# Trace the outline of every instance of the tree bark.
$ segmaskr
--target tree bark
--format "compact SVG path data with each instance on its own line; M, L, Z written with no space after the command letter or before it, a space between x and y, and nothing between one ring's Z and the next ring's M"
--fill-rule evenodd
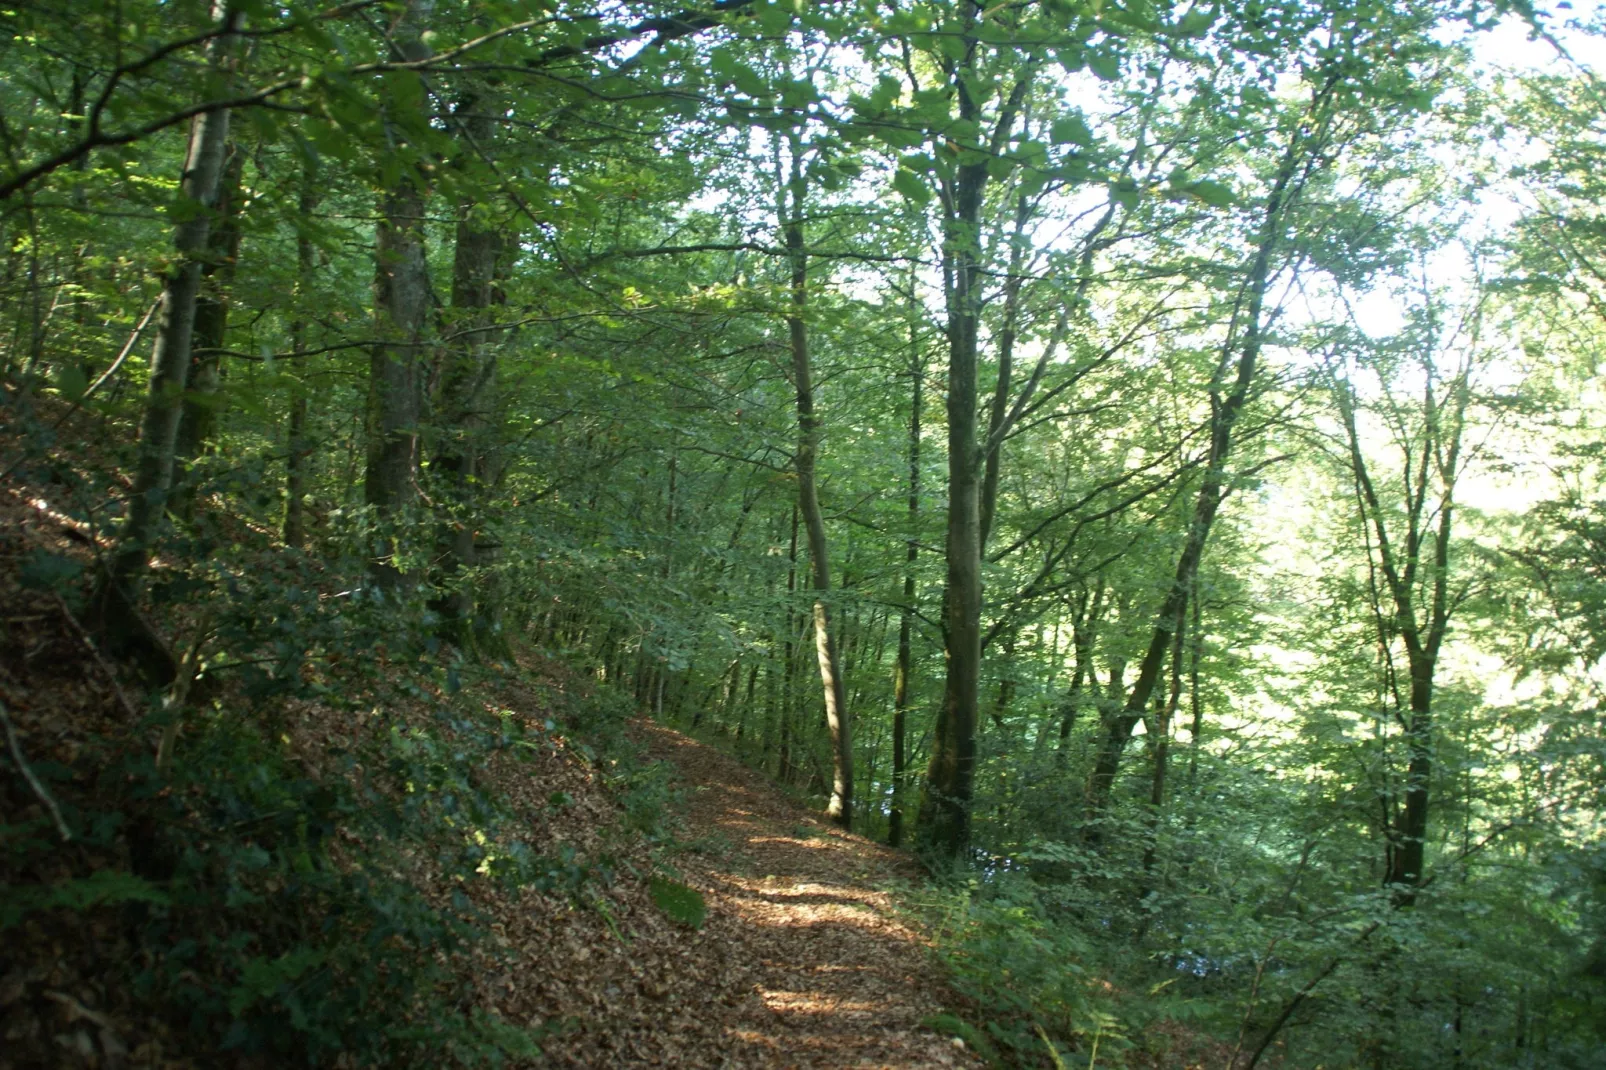
M165 511L172 484L182 400L190 365L197 299L222 177L230 114L222 109L201 114L192 120L179 194L188 215L174 230L176 262L164 281L147 397L142 418L136 465L125 518L111 561L97 593L97 614L117 646L133 643L150 671L159 677L170 678L177 664L141 623L128 586L146 569ZM214 72L221 72L229 62L242 17L232 7L213 6L223 31L208 44L207 63Z
M1386 648L1395 633L1405 646L1410 682L1407 717L1403 719L1408 757L1404 808L1392 821L1384 882L1394 890L1396 906L1411 906L1423 881L1434 747L1433 698L1437 660L1448 629L1451 610L1448 585L1449 551L1455 508L1455 494L1468 393L1466 370L1451 383L1452 405L1448 430L1443 426L1431 361L1427 361L1422 444L1414 481L1407 481L1404 548L1396 546L1362 451L1353 397L1347 384L1338 386L1339 410L1347 432L1350 465L1363 525L1371 526L1391 612L1386 614L1377 589L1373 588L1380 644ZM1429 474L1436 471L1439 484L1436 503L1437 525L1430 533L1423 528L1429 499ZM1424 599L1419 596L1422 545L1430 539L1433 545ZM1426 621L1420 619L1419 601L1426 611Z
M944 188L944 258L949 359L946 406L948 425L948 510L945 543L946 577L943 611L946 668L943 702L936 725L919 818L921 852L931 866L949 865L960 860L969 849L982 647L981 613L983 609L981 487L984 464L978 426L978 342L985 274L980 229L990 159L975 148L960 150L953 178ZM964 8L964 54L949 73L962 121L980 126L984 102L973 97L979 43L972 32L984 9L974 3ZM1000 106L989 143L996 148L1007 142L1036 68L1029 66L1018 72L1012 90Z
M220 350L225 343L232 286L241 242L239 216L245 153L232 141L225 147L225 163L209 238L207 258L202 267L202 284L197 300L191 360L176 446L176 461L186 469L182 487L175 489L175 510L188 511L194 490L187 467L213 444L219 420L218 395L221 384Z
M985 164L960 165L956 178L954 211L948 228L952 281L948 298L949 361L946 408L948 424L948 509L945 544L946 576L943 617L947 663L942 707L936 724L919 819L922 850L935 863L953 863L962 857L969 846L980 680L982 587L979 483L981 462L977 424L977 365L981 270L978 231L987 172ZM975 103L968 103L971 113L979 110Z
M1068 763L1070 735L1083 704L1083 690L1091 681L1096 691L1097 679L1093 667L1093 649L1099 623L1102 618L1104 595L1107 587L1101 577L1096 582L1091 595L1084 591L1072 617L1073 678L1061 711L1056 762L1062 769Z
M815 408L808 329L804 318L808 293L807 264L803 218L806 189L799 143L795 137L790 139L789 199L782 223L790 273L790 305L787 322L798 417L798 441L794 462L798 485L798 502L807 536L811 566L811 584L814 594L812 611L817 658L833 761L831 794L826 813L833 822L846 829L852 826L854 781L851 724L843 678L826 602L830 589L830 569L826 532L817 494L815 471L820 421Z
M443 478L442 497L447 506L440 521L436 550L441 591L431 605L443 618L443 633L462 649L478 649L483 642L496 642L494 596L483 582L476 585L480 598L461 580L464 573L480 564L476 536L482 526L485 490L489 481L486 460L492 437L491 400L497 372L500 331L495 329L496 309L506 301L500 283L509 246L505 223L488 216L479 202L470 197L458 205L454 253L452 299L454 340L448 345L441 400L442 434L432 467ZM459 135L466 144L465 153L479 152L492 133L488 110L476 94L469 94L459 106Z
M888 845L896 848L902 845L906 786L906 744L909 685L912 666L912 619L916 590L915 567L918 557L917 527L920 507L920 461L922 404L925 366L920 353L917 326L911 322L911 404L907 447L908 467L908 515L909 535L907 542L894 683L894 705L892 751L892 803L889 818Z
M379 522L385 546L376 554L369 571L377 587L398 589L411 582L395 556L405 523L417 500L418 435L422 406L421 350L432 297L424 244L426 185L420 161L409 159L418 149L409 143L409 130L422 124L427 91L419 78L416 101L420 114L404 114L403 102L392 101L386 109L384 127L390 150L405 157L381 195L376 246L376 333L383 341L371 347L364 496ZM423 38L434 0L411 0L391 34L396 52L408 62L427 58L431 52Z
M286 457L286 497L283 535L286 545L300 547L305 543L305 499L307 491L307 471L311 453L308 437L309 398L304 380L306 370L298 358L293 380ZM296 292L297 308L291 327L291 352L299 358L307 350L306 304L309 300L315 263L313 244L305 229L306 223L318 206L318 168L310 156L304 167L298 203L297 270Z
M1284 154L1265 204L1254 255L1243 290L1243 331L1227 344L1237 346L1236 376L1225 399L1219 393L1232 350L1224 351L1216 382L1212 383L1212 411L1207 465L1171 584L1156 617L1150 642L1124 707L1105 720L1105 730L1087 787L1087 839L1095 843L1100 835L1098 823L1108 803L1124 749L1149 702L1162 671L1174 634L1180 630L1208 536L1227 489L1225 465L1233 443L1233 432L1254 380L1263 341L1263 306L1271 278L1273 258L1283 242L1284 216L1302 166L1308 159L1303 137L1295 134Z

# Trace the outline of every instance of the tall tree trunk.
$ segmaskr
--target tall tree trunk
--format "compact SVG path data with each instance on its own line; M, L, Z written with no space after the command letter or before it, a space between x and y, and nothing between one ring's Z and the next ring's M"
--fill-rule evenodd
M482 204L470 197L459 204L455 237L451 325L454 338L448 342L441 400L442 433L432 467L443 478L442 497L447 507L441 519L437 545L438 572L443 590L431 605L442 616L447 637L464 649L478 649L480 639L493 640L494 609L484 583L477 583L481 605L477 612L475 593L462 582L462 574L479 565L476 540L483 518L483 499L488 480L486 457L491 444L490 400L495 384L499 331L495 329L496 309L506 301L499 284L509 246L505 223L487 215ZM465 143L465 155L480 152L493 131L485 103L471 93L459 105L459 135Z
M1014 224L1010 237L1010 255L1003 295L1003 316L998 343L998 372L993 397L989 407L988 440L993 441L1004 427L1012 389L1014 351L1019 331L1021 294L1028 242L1026 228L1032 214L1032 203L1024 195L1017 199ZM1003 446L1001 442L987 452L980 494L980 540L984 551L993 527L1002 463Z
M307 473L311 452L308 436L309 399L306 384L307 370L302 363L307 347L307 303L310 299L315 259L313 244L306 231L307 221L316 209L318 202L318 170L315 158L309 156L304 164L298 204L296 311L290 328L292 353L296 362L292 388L286 457L286 497L283 536L287 545L299 547L305 543L305 500L307 492Z
M778 779L785 784L790 784L795 774L795 767L792 743L792 724L796 693L795 684L796 670L795 641L797 630L793 607L797 576L797 558L799 535L799 509L795 501L791 511L790 537L785 606L783 657L783 684L779 730Z
M1347 384L1339 388L1339 408L1347 432L1351 467L1362 523L1370 525L1387 591L1373 593L1380 643L1386 648L1393 633L1405 646L1410 682L1407 716L1402 718L1408 756L1404 808L1392 821L1384 882L1394 890L1396 906L1412 906L1424 875L1434 745L1433 698L1437 660L1449 625L1451 607L1448 584L1449 550L1468 394L1467 369L1452 382L1448 428L1435 392L1436 375L1430 359L1425 364L1424 428L1415 481L1407 480L1403 547L1395 544L1361 448L1354 399ZM1436 528L1428 531L1429 472L1437 472ZM1422 547L1433 542L1425 593L1419 591ZM1408 450L1406 472L1413 470Z
M911 322L911 405L907 448L908 462L908 519L909 535L907 539L894 685L894 706L892 752L892 802L889 820L888 845L898 847L902 845L907 771L907 716L912 658L912 620L916 588L915 567L918 556L917 530L920 506L920 458L922 405L925 369L919 346L917 325Z
M957 863L969 849L982 647L981 613L983 608L981 486L984 465L978 423L978 350L984 274L981 216L990 160L977 162L960 162L944 191L944 253L949 361L946 406L948 425L948 511L945 543L946 575L943 614L946 666L943 703L936 723L919 820L922 853L932 865ZM983 83L975 78L980 46L973 32L984 11L980 4L968 4L963 15L963 57L950 73L961 120L980 126L985 102L972 95ZM1036 68L1021 70L995 121L990 142L996 149L1008 141Z
M1152 827L1149 841L1145 848L1143 870L1146 875L1151 873L1156 861L1166 795L1171 725L1179 704L1182 690L1184 636L1185 628L1179 627L1173 641L1171 656L1171 684L1169 694L1156 704L1156 711L1152 723L1148 726L1152 755L1150 802Z
M1104 732L1087 789L1088 835L1090 842L1099 839L1098 821L1108 803L1124 749L1149 702L1162 671L1173 637L1181 628L1206 542L1227 488L1226 464L1233 444L1233 433L1254 381L1263 342L1263 307L1272 276L1272 262L1283 242L1286 207L1295 191L1296 177L1310 159L1304 137L1296 133L1285 152L1264 207L1254 255L1242 290L1244 329L1227 344L1237 348L1236 374L1230 391L1224 398L1219 394L1231 357L1231 348L1224 349L1216 378L1211 387L1212 409L1207 465L1171 584L1156 617L1151 639L1124 707L1106 718Z
M981 254L978 230L987 174L985 164L961 165L956 176L954 209L948 236L952 264L948 316L949 361L946 406L948 426L948 509L945 545L946 573L943 618L947 662L942 707L936 724L919 820L922 849L935 863L959 861L969 846L980 680L982 587L979 485L981 462L977 416Z
M96 594L99 619L119 647L133 643L149 672L169 679L177 666L140 621L129 585L145 570L163 518L173 478L176 441L191 356L197 299L223 172L230 112L221 109L201 114L192 120L180 188L181 199L193 208L174 230L175 263L164 281L148 391L141 426L137 460L125 518L112 559ZM213 11L225 31L209 43L206 62L215 71L222 71L231 61L235 36L243 18L233 8L215 4Z
M1203 720L1204 712L1200 676L1200 667L1203 649L1201 599L1196 592L1195 597L1190 600L1192 619L1191 639L1189 661L1189 691L1191 716L1187 786L1191 790L1196 786L1198 758L1203 736Z
M841 667L832 633L827 600L830 589L830 568L826 533L817 495L815 472L820 423L815 406L808 332L804 317L808 292L807 265L803 219L806 189L800 146L796 137L790 138L789 204L785 207L782 224L789 265L791 306L787 318L798 419L798 442L794 462L798 483L798 501L807 534L814 596L812 609L816 651L832 755L832 786L826 815L842 828L851 828L853 813L853 758L851 724Z
M416 87L387 105L383 123L390 150L404 156L381 195L376 247L376 334L383 340L371 348L368 400L367 453L364 481L365 502L375 510L387 546L377 554L370 569L375 584L383 588L399 588L411 581L395 557L402 531L417 500L419 424L422 414L422 346L432 299L425 249L426 180L409 135L426 123L427 91L420 76ZM431 54L423 36L432 11L434 0L411 0L390 34L397 55L407 61L421 61Z
M1091 681L1096 692L1097 679L1093 666L1093 649L1099 623L1102 618L1103 604L1106 587L1104 580L1100 577L1090 595L1085 589L1073 613L1072 628L1073 679L1062 708L1056 762L1061 769L1068 763L1070 735L1084 702L1083 691Z
M224 172L221 180L196 309L191 360L175 451L175 460L187 470L174 491L174 512L187 516L195 488L187 469L213 442L219 420L218 395L221 384L220 350L225 344L232 286L241 242L239 216L245 157L239 145L232 142L226 146Z

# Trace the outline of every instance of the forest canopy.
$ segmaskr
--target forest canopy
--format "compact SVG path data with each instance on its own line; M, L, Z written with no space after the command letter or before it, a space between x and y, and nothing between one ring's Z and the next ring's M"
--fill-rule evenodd
M269 754L288 703L337 701L339 673L364 662L421 666L445 691L532 648L642 713L719 744L852 831L914 852L947 898L938 955L1006 1064L1120 1059L1160 1019L1220 1038L1232 1066L1591 1067L1606 1053L1606 694L1606 394L1606 12L1583 5L1431 0L771 2L13 0L0 7L0 469L14 486L49 487L69 543L13 541L10 587L59 601L157 740L136 770L142 799L226 797L247 767L287 785L315 775ZM41 800L31 824L7 824L9 889L49 854L62 816L12 739L7 800ZM135 820L125 898L150 911L184 864ZM324 814L314 777L259 812ZM244 1020L255 996L209 1005L207 1021ZM315 1062L341 1047L307 1026L301 1054ZM1134 997L1110 1018L1091 977Z

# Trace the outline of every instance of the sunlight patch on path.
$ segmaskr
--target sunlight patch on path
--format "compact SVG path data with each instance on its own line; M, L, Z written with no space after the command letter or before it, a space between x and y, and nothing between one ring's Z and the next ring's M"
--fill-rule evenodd
M980 1066L973 1053L920 1024L943 1010L951 998L933 972L924 937L893 917L892 899L876 882L912 875L907 857L831 827L787 800L755 774L727 756L658 725L641 726L653 754L678 766L689 786L686 815L693 837L717 829L730 838L730 849L713 855L688 854L680 864L685 880L703 892L710 910L703 938L729 944L725 955L744 964L751 982L750 996L730 1008L723 1030L730 1043L726 1066L916 1070Z

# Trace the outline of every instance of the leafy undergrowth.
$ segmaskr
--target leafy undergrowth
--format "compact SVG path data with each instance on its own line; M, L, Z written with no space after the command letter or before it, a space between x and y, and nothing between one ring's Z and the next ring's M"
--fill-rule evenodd
M633 1042L650 1058L655 1021L671 1017L658 976L671 974L693 932L652 900L673 790L664 769L638 760L623 731L628 705L533 653L503 665L473 667L396 629L397 607L340 588L337 570L286 551L238 524L224 552L180 542L153 572L157 623L200 670L189 689L145 689L85 629L89 580L106 543L88 503L111 489L62 464L42 463L0 490L0 690L10 735L0 763L0 1067L482 1065L553 1063L580 1066L606 1064L588 1008L636 1002L635 1037L608 1035L606 1043ZM619 992L619 975L643 979L630 997Z
M1187 1036L1101 983L1066 930L1044 924L1038 905L989 891L939 892L913 881L909 895L938 930L937 953L953 989L931 974L918 928L896 923L871 871L908 871L908 859L823 827L770 786L700 749L670 746L664 762L645 758L628 699L533 651L499 664L469 664L403 622L413 611L361 587L361 561L299 555L240 517L202 512L156 563L148 592L157 628L196 672L180 687L148 688L87 629L89 588L110 526L92 504L117 497L117 481L45 456L0 490L0 687L9 737L0 764L0 1067L506 1066L961 1065L977 1051L998 1065L1186 1065L1164 1037Z
M935 951L960 999L956 1013L945 1014L933 1024L967 1041L995 1067L1121 1067L1133 1070L1185 1070L1232 1067L1233 1048L1210 1035L1222 1026L1219 1007L1168 992L1169 984L1124 986L1109 979L1142 972L1122 969L1116 959L1125 950L1118 944L1102 946L1084 925L1056 919L1041 890L1023 878L1006 877L990 880L972 879L960 886L913 886L900 896L906 909L932 932Z

